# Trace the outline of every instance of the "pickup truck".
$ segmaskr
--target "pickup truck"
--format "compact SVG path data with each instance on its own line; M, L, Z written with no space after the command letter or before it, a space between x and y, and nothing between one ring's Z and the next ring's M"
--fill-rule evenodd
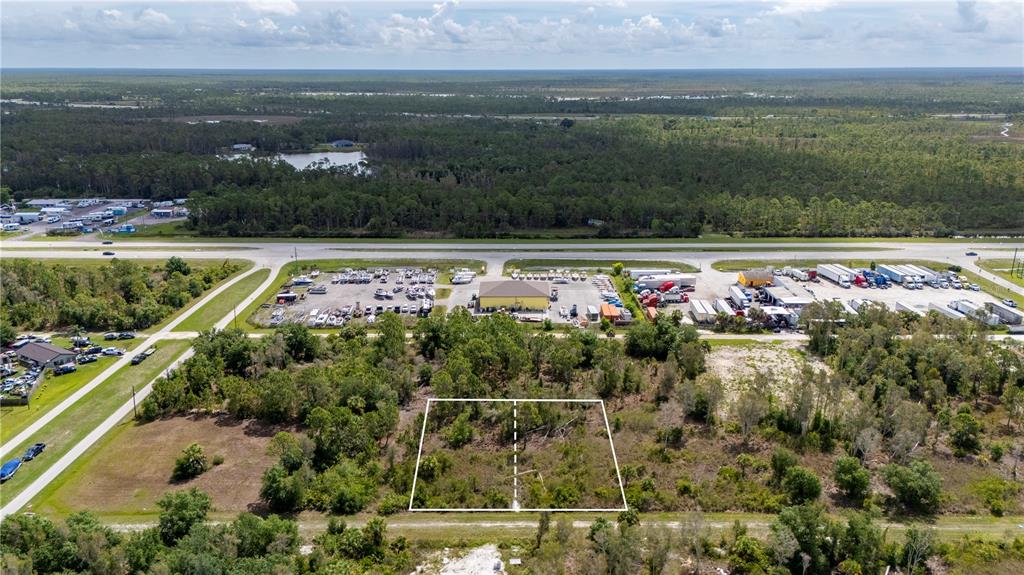
M151 347L133 357L130 361L131 365L138 365L154 353L155 353L156 349Z

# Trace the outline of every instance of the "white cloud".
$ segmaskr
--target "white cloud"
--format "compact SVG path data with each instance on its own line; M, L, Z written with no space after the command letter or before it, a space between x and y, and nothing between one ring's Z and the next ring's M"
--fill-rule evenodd
M299 13L299 8L294 0L248 0L247 4L249 8L259 13L277 14L287 16L293 16Z
M777 2L771 9L762 13L767 15L798 16L805 13L821 12L836 4L836 0L782 0Z

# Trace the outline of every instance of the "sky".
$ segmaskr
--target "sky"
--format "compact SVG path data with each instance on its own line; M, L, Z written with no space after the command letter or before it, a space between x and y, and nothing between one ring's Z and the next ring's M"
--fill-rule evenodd
M446 0L442 2L256 0L195 2L174 0L150 1L90 0L74 2L4 0L0 6L0 67L62 67L310 69L682 69L703 68L1024 67L1024 3L1020 0L900 0L896 1L838 0L669 1L660 2L549 0Z

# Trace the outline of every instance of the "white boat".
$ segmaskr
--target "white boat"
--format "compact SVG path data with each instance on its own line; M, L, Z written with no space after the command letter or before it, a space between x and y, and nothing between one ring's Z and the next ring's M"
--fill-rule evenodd
M426 294L430 299L434 299L436 295L436 294L435 290L431 288L427 290Z
M587 278L587 273L584 271L580 273L580 277L581 281L585 281Z
M317 294L321 295L327 293L327 289L325 285L321 284L313 287L309 289L308 293L313 294Z
M316 278L320 275L320 271L318 270L314 270L310 272L309 276L312 278Z
M571 273L571 276L570 276L573 281L577 281L579 279L579 275L575 271Z
M519 279L519 273L517 270L513 270L511 273L511 275L512 279L516 280Z

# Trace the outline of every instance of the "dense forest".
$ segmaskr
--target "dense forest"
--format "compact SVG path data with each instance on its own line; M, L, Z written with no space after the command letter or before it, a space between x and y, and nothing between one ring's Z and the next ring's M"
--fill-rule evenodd
M84 76L60 94L48 78L15 73L9 94L52 102L78 99L143 103L139 108L102 109L6 104L3 170L16 198L56 195L168 198L190 196L193 212L188 226L204 235L391 236L409 235L488 236L539 234L689 236L715 231L761 236L947 235L954 232L1020 230L1024 201L1024 152L1019 137L1000 137L1001 122L1014 120L1023 105L1017 78L994 71L989 74L893 73L862 76L822 75L654 76L631 85L625 77L517 78L454 75L431 78L414 92L398 78L386 81L367 74L348 78L196 75L187 91L164 77ZM367 169L338 168L298 171L271 155L305 150L340 137L360 142L368 155ZM240 141L258 147L253 160L224 159L217 155ZM217 123L205 123L203 114L230 114ZM960 113L997 116L951 117Z
M8 327L32 330L80 329L90 331L144 329L158 323L199 296L217 283L241 269L238 263L227 261L211 264L190 264L177 257L172 257L161 265L148 265L116 258L109 262L96 265L63 262L53 263L23 258L3 258L0 262L0 283L3 287L0 321Z

